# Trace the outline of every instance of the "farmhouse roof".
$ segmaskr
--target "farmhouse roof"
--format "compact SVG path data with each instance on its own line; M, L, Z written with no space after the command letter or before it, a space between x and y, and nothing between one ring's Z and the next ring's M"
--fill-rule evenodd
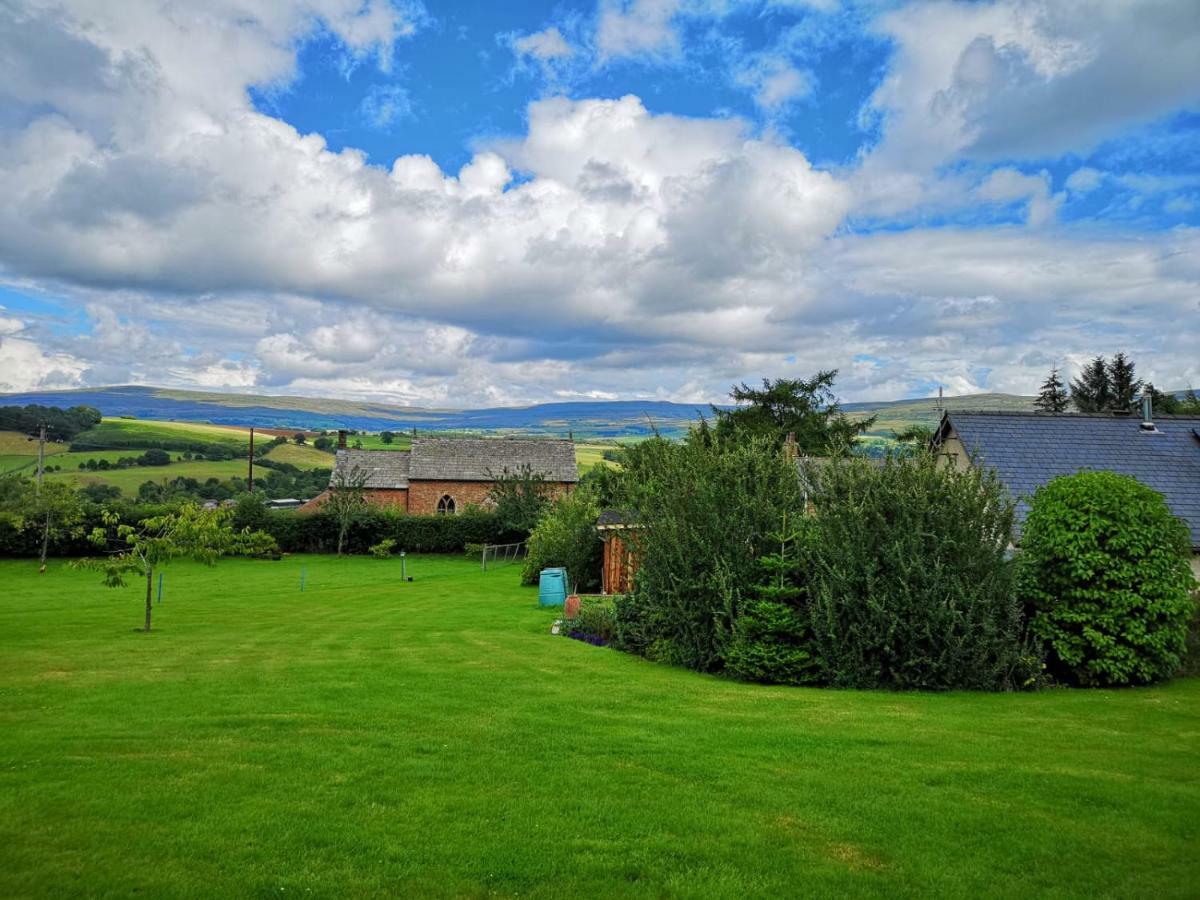
M409 475L412 480L491 481L506 472L516 473L526 465L535 473L552 482L577 482L579 477L573 442L568 440L492 438L420 438L413 439Z
M339 476L344 476L347 483L353 483L357 475L365 479L361 487L368 489L407 489L410 466L410 453L406 451L337 450L334 469L331 475L331 486L338 484Z
M1133 477L1163 495L1173 513L1189 526L1193 546L1200 549L1200 416L1155 416L1155 430L1143 430L1139 416L990 412L946 412L934 441L939 444L951 435L959 437L967 453L976 455L976 462L992 467L1018 501L1018 520L1022 522L1028 511L1028 501L1035 490L1056 477L1086 469L1111 471Z

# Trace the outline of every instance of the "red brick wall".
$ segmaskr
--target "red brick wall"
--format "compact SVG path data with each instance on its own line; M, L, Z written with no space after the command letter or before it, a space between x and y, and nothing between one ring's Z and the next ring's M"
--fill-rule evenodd
M494 482L474 481L411 481L408 489L366 490L363 497L370 504L379 506L398 507L411 514L436 514L439 499L447 494L454 498L457 512L462 513L467 505L486 506ZM302 507L301 511L314 511L327 499L329 491L325 491ZM570 490L573 485L565 483L549 484L550 493L555 497Z
M439 500L447 494L454 499L457 513L462 513L467 505L485 506L495 482L485 481L410 481L408 493L408 512L415 515L436 514ZM571 489L569 484L557 483L549 486L553 497Z
M408 505L408 491L403 489L388 489L386 490L368 490L364 492L364 498L366 502L373 505L390 507L397 506L403 511L407 511ZM328 489L299 508L301 512L312 512L319 508L328 498L330 492Z

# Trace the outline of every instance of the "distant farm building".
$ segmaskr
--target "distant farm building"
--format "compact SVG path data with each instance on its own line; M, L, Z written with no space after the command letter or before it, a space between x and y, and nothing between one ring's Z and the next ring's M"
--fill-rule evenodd
M542 477L553 497L570 491L579 479L573 442L568 440L526 439L436 438L417 437L408 451L337 449L330 485L360 483L367 501L372 504L400 509L408 513L452 515L460 513L468 506L481 506L486 503L496 481L506 473L515 474L528 467L531 472ZM328 495L326 491L306 505L305 509L317 508Z

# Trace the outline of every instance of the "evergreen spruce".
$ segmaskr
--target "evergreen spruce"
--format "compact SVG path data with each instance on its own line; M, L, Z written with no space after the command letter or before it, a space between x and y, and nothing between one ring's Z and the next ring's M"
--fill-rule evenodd
M1063 413L1068 409L1069 401L1069 395L1060 377L1058 368L1054 367L1041 387L1038 397L1035 401L1034 405L1039 411L1053 413Z
M1126 357L1123 352L1118 352L1108 366L1108 376L1111 408L1118 411L1129 411L1137 405L1143 382L1136 378L1134 362Z
M1108 365L1103 356L1098 356L1085 367L1078 378L1072 380L1070 392L1072 401L1079 412L1085 413L1106 411L1112 407L1112 390Z

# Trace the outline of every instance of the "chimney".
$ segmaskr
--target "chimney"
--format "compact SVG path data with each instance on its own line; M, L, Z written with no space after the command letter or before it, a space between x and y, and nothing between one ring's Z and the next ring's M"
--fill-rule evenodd
M347 447L347 431L343 429L338 429L338 437L337 448L344 451Z
M1140 427L1143 432L1153 432L1157 431L1156 427L1153 420L1152 397L1152 388L1148 383L1143 389L1141 401L1142 413L1142 421Z

